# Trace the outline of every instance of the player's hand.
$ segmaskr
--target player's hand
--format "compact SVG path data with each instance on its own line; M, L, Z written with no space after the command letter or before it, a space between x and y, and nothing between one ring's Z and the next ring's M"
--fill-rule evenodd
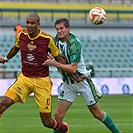
M48 59L41 65L46 66L53 66L55 61L50 58Z
M45 66L52 66L53 62L53 60L52 62L53 58L52 54L48 54L47 59L42 65Z
M3 64L5 63L4 59L5 58L1 56L0 59L0 63L4 63Z
M87 77L83 75L77 76L73 74L69 74L73 79L74 80L78 83L78 82L82 81Z
M87 76L81 75L79 76L77 76L75 80L77 82L83 81L86 77Z
M53 58L52 54L48 54L47 59L53 59Z

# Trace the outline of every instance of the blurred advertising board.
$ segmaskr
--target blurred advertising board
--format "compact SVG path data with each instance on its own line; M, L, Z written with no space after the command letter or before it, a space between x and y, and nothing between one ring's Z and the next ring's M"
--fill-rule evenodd
M122 95L133 94L133 78L94 78L92 79L98 90L104 95ZM3 96L5 92L12 84L15 80L16 79L0 79L0 96ZM59 89L60 89L60 85L62 81L60 78L52 78L53 84L52 95L54 96L58 95Z

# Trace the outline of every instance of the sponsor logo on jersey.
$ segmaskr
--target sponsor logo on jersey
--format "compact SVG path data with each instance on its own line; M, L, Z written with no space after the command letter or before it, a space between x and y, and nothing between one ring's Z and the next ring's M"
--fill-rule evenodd
M30 53L28 54L27 55L27 60L29 61L33 61L35 57L34 56L34 55Z

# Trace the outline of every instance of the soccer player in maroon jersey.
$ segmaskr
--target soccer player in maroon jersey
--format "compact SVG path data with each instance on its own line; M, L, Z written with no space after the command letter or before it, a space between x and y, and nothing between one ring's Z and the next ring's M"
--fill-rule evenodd
M61 56L59 55L59 51L54 42L51 36L43 31L39 28L40 22L40 17L35 13L31 13L27 16L26 21L26 29L24 29L18 33L16 37L14 46L10 49L9 53L4 57L0 57L0 63L4 63L7 62L16 55L19 49L21 53L22 71L18 76L15 82L9 87L4 96L1 100L0 103L0 117L4 111L9 107L14 104L14 103L19 102L25 103L27 97L33 92L34 94L34 98L37 105L39 106L40 110L40 115L43 125L46 127L58 130L63 133L69 133L69 131L67 123L62 123L53 118L51 118L51 96L52 82L50 78L49 77L49 70L48 66L42 66L43 63L47 58L49 51L55 59L55 60L60 61L61 61Z

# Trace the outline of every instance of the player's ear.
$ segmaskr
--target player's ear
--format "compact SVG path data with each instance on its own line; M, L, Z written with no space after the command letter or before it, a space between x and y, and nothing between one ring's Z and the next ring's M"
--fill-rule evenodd
M70 31L70 27L66 28L69 30L67 31Z

